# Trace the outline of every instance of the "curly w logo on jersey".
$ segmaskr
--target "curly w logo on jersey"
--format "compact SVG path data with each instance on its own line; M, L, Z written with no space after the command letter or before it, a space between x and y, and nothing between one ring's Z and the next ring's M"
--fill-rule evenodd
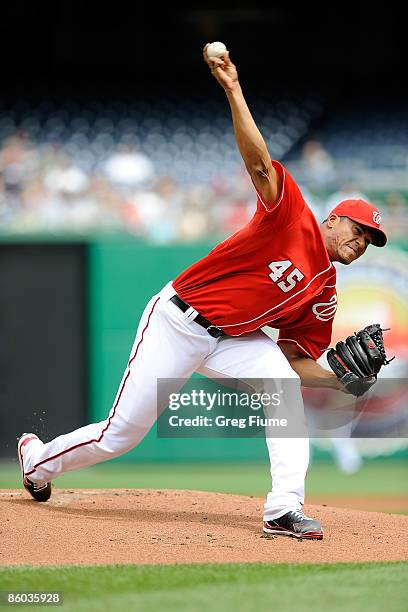
M334 317L337 309L337 296L335 293L328 302L324 302L318 303L313 305L312 311L316 318L320 321L328 321Z

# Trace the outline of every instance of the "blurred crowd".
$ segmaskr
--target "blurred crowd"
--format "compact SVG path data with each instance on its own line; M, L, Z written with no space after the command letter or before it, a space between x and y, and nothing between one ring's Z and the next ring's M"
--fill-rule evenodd
M157 174L152 158L128 145L120 146L100 167L89 172L77 165L55 144L38 147L22 133L16 133L6 140L0 150L0 224L3 232L14 233L69 232L86 233L119 231L160 243L166 243L179 240L193 240L215 234L229 234L248 220L254 208L253 189L246 174L238 163L235 176L216 175L206 182L182 184L172 177Z
M190 180L183 180L187 173L188 155L187 145L191 146L191 165L197 164L188 135L179 128L180 138L180 156L175 148L167 154L165 167L151 138L145 141L150 145L144 149L143 140L118 142L92 163L84 163L85 150L80 151L81 143L71 150L56 138L39 140L21 127L3 136L0 151L0 230L3 234L66 233L93 234L103 232L122 232L157 243L196 240L230 235L250 219L254 211L255 200L253 187L237 151L227 155L217 149L216 135L209 141L207 156L213 164L206 174L189 173ZM349 166L335 158L318 138L301 139L308 127L304 117L292 115L292 142L287 133L279 132L281 148L271 153L283 160L298 182L306 199L320 220L340 200L350 197L362 197L373 201L382 211L388 233L397 239L406 237L408 226L408 204L404 188L377 188L376 194L368 193L353 181L353 175L343 170ZM230 130L226 137L231 151L236 148ZM289 151L298 141L303 143L295 149L295 155ZM171 172L172 162L177 168L177 172ZM274 142L274 134L269 134L269 141Z

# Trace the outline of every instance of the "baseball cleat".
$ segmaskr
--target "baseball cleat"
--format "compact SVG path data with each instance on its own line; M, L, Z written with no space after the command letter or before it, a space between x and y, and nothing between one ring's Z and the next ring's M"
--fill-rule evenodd
M24 449L32 440L39 440L38 436L32 433L24 433L18 441L17 451L21 469L23 484L24 487L37 502L45 502L50 498L52 490L51 482L49 482L39 485L35 483L25 476L24 471L23 455Z
M294 511L291 511L282 516L274 520L264 521L263 528L263 532L267 534L284 535L292 537L310 539L323 539L323 530L320 522L305 516L302 510L298 510Z

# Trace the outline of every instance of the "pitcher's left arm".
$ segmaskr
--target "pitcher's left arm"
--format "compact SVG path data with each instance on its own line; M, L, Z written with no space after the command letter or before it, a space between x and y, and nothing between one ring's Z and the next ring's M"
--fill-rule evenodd
M299 350L296 345L288 342L280 341L279 346L295 372L299 375L302 385L315 388L331 388L341 390L343 387L334 372L325 369L313 359L305 356Z

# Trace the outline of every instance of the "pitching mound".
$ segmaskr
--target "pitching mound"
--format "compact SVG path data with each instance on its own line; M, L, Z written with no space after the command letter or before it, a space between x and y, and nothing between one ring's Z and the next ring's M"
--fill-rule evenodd
M48 503L37 503L22 491L0 491L0 524L1 536L0 565L30 564L35 565L75 564L228 562L339 562L404 560L408 558L406 536L408 529L408 516L345 509L336 507L306 506L305 513L321 520L324 526L325 536L323 541L303 541L281 536L262 536L262 512L263 500L259 498L203 492L175 490L68 490L56 489Z

